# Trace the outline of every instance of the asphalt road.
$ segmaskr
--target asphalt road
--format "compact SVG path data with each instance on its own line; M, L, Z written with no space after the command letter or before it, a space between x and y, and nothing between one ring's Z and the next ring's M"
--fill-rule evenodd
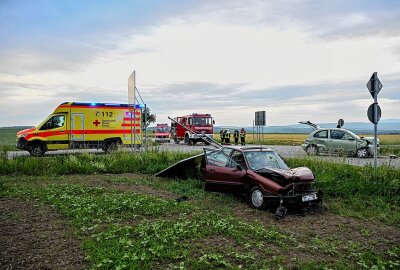
M315 159L324 160L332 162L354 165L359 166L373 165L373 158L368 158L364 159L352 157L319 156L316 156ZM290 158L295 157L307 157L307 154L302 150L301 146L285 146L263 145L263 147L270 148L276 151L280 155L285 158L286 157ZM182 144L176 144L172 142L170 143L165 143L155 147L162 151L189 152L202 151L204 147L209 148L213 148L211 147L200 144L195 146L190 146ZM98 154L103 154L102 150L91 149L89 150L63 150L47 152L46 156L69 154L70 153L79 153L86 152ZM400 168L400 159L391 159L387 157L378 157L378 166L385 164L398 168ZM8 158L13 158L19 156L27 156L30 154L26 151L8 151L7 154ZM128 147L125 151L131 151Z

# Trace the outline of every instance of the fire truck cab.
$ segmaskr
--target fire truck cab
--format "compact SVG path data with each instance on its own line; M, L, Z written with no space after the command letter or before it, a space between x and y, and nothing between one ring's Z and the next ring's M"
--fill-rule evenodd
M188 115L174 118L179 124L172 122L171 125L171 137L177 145L180 141L184 141L188 145L203 141L199 134L201 133L209 137L213 138L214 126L215 122L211 114L203 114L195 113ZM185 126L195 132L191 132L182 127L181 125Z
M170 129L168 125L169 124L157 124L155 128L154 134L155 136L155 141L158 142L170 142Z

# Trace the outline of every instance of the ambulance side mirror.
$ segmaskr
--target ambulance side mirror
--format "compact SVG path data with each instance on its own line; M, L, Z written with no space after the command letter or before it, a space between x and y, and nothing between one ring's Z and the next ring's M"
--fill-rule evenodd
M215 120L213 120L213 124L215 124Z

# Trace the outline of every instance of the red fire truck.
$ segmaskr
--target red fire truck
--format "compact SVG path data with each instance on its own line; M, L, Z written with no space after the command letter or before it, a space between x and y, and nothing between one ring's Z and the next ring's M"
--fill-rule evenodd
M194 113L189 115L174 118L179 124L172 121L171 126L171 137L177 144L183 140L187 144L195 144L198 142L202 141L201 136L195 133L201 133L209 137L213 137L214 127L215 122L211 114L202 114ZM193 133L180 126L183 125L195 132Z
M170 142L170 132L168 124L157 124L155 130L155 141L158 142Z

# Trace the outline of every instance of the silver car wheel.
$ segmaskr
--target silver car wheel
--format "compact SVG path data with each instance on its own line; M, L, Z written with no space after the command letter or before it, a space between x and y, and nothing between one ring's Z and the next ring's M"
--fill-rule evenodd
M312 145L308 147L306 152L307 152L308 155L317 155L318 151L316 146Z
M365 148L361 148L357 150L357 156L360 158L364 158L368 157L369 154L367 149Z
M263 199L263 195L261 191L257 189L253 191L251 195L251 200L253 205L258 208L262 206L264 200Z

